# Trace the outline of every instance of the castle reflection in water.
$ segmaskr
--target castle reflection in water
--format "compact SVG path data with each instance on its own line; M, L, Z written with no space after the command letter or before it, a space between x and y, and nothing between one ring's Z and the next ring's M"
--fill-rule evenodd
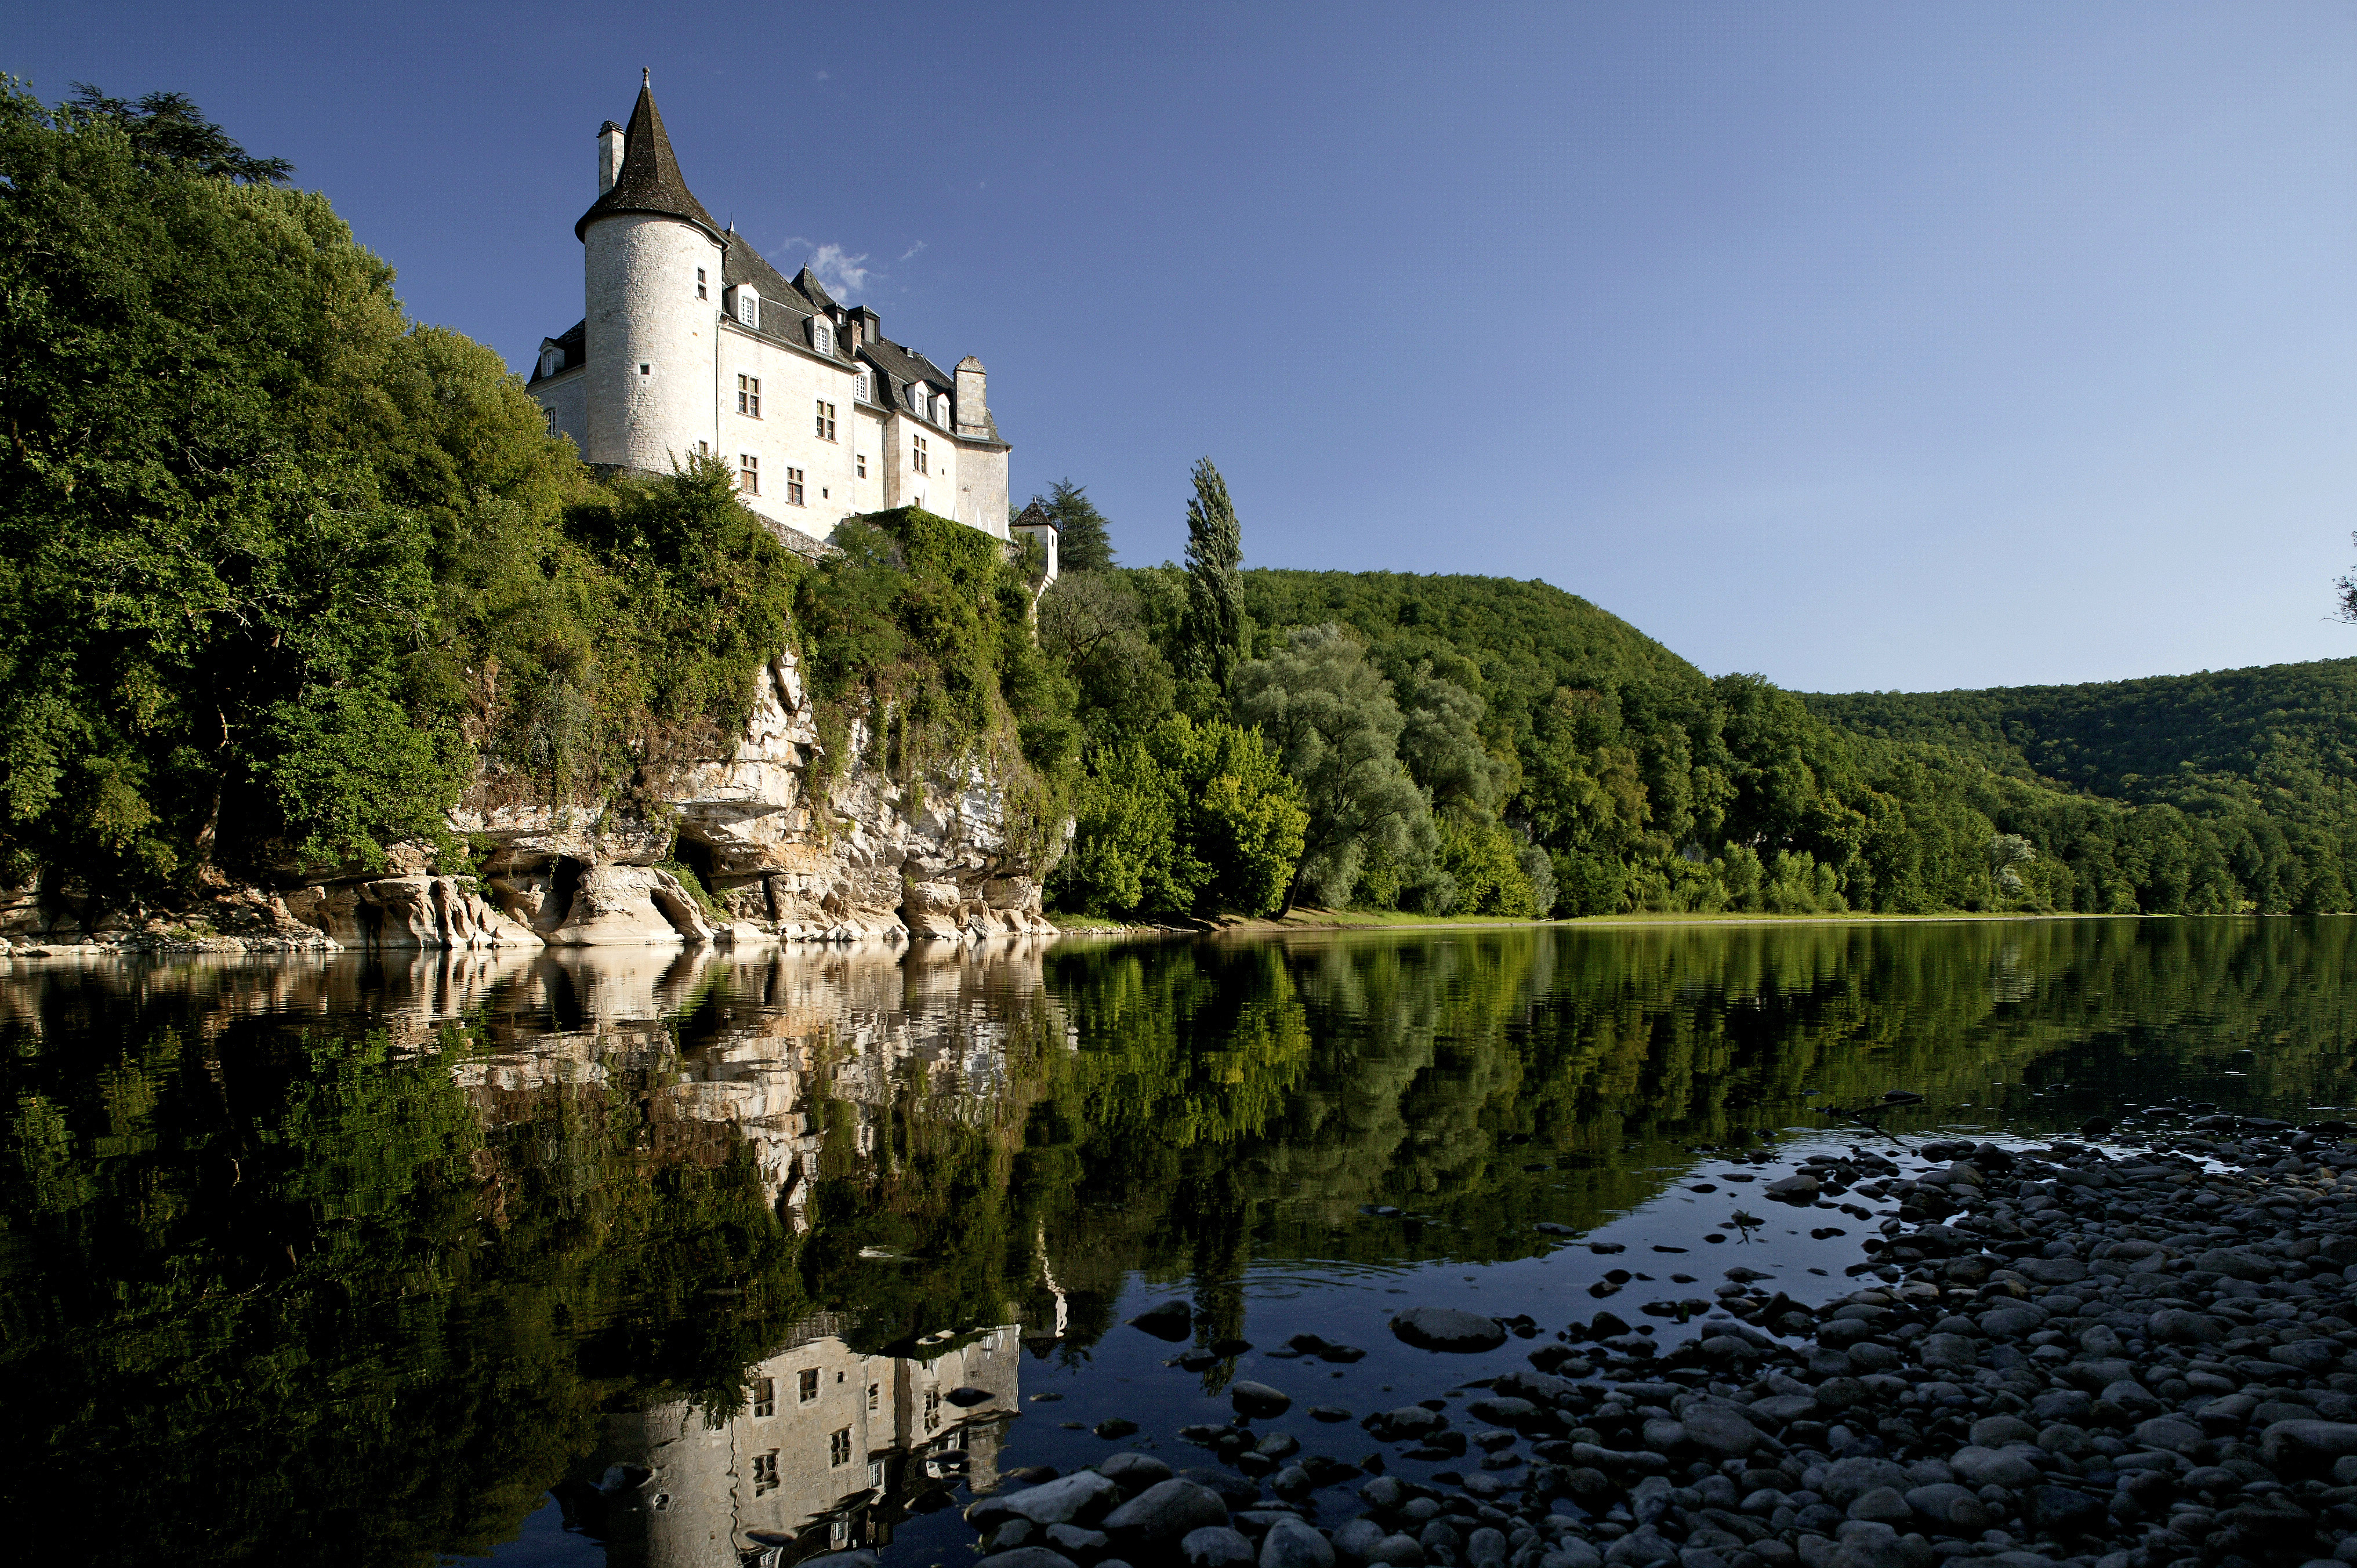
M467 952L381 957L325 970L221 970L215 983L267 987L251 1004L300 1012L310 986L321 1011L361 1002L384 1021L404 1054L443 1049L446 1025L468 1018L490 1050L453 1061L451 1073L487 1125L525 1120L565 1094L619 1088L642 1103L657 1144L691 1158L697 1144L751 1151L770 1199L798 1230L833 1133L835 1155L873 1156L890 1104L916 1086L946 1114L981 1114L1004 1087L1009 1017L1023 1016L1069 1048L1072 1038L1042 990L1040 941L1013 938L992 943L759 950L576 950L520 958ZM608 1563L662 1568L764 1568L833 1550L883 1546L909 1509L946 1500L944 1482L962 1477L981 1491L996 1485L1001 1435L1018 1410L1023 1328L1010 1302L1003 1322L931 1335L908 1355L861 1354L847 1342L848 1323L823 1313L798 1326L784 1348L747 1369L744 1404L724 1418L685 1401L608 1417L606 1445L558 1495L570 1524L605 1541ZM1043 1239L1038 1264L1057 1317L1030 1330L1037 1341L1061 1335L1065 1312ZM831 1129L813 1110L822 1099L838 1112Z
M1011 1324L968 1335L919 1357L861 1356L820 1321L802 1337L749 1370L749 1402L739 1413L716 1424L686 1402L609 1418L607 1467L595 1484L571 1487L560 1495L571 1522L604 1539L608 1564L672 1568L783 1563L829 1551L882 1547L911 1504L948 1496L937 1484L963 1477L979 1491L996 1486L1001 1436L1017 1410L1020 1327ZM991 1399L964 1410L947 1397L955 1390L986 1392Z

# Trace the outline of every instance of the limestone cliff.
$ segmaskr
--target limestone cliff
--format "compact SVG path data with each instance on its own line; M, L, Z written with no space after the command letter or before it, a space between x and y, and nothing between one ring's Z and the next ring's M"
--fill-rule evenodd
M1040 912L1039 872L1010 840L1004 794L976 768L907 789L877 768L863 726L856 725L819 800L805 789L822 750L813 705L791 652L767 667L744 732L728 756L692 759L650 780L659 813L676 813L673 826L592 824L578 811L490 803L490 786L479 786L452 821L479 848L485 894L508 915L554 945L776 935L780 940L984 936L1052 931ZM716 932L676 880L657 867L676 832L676 856L693 868L730 921Z
M399 845L382 872L332 875L289 866L275 884L223 890L199 923L99 911L87 900L0 888L0 939L26 947L163 940L190 946L454 949L981 937L1052 932L1040 911L1040 865L1014 841L1004 791L976 766L902 786L881 771L857 723L816 800L807 789L822 753L813 703L790 652L762 671L750 718L727 755L691 758L640 779L641 818L517 800L514 778L487 772L450 814L453 832L475 846L478 875L437 875L424 846ZM663 862L673 860L694 870L723 913L716 919Z

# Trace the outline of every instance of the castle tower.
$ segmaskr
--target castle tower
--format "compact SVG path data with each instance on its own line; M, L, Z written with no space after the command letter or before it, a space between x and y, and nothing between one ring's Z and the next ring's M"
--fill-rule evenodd
M607 124L599 135L600 195L576 226L586 251L587 462L665 473L714 441L717 323L723 290L723 232L684 183L646 79L641 89L626 131Z

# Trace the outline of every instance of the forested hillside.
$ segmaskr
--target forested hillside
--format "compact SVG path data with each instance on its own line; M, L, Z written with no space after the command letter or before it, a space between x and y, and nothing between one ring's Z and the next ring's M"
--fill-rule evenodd
M2357 776L2357 656L2348 659L2076 685L1918 693L1876 693L1807 695L1810 709L1858 734L1934 744L1973 755L1996 769L2050 779L2091 792L2133 800L2178 800L2196 780L2244 780L2309 797Z
M1324 903L1461 912L2058 910L2170 913L2347 909L2357 856L2357 660L2081 688L1925 696L1802 697L1745 674L1711 678L1617 618L1546 584L1478 577L1234 570L1240 667L1225 703L1200 679L1204 571L1195 564L1122 572L1082 515L1098 570L1073 575L1042 607L1052 644L1083 605L1089 625L1121 624L1117 680L1072 657L1092 757L1103 755L1118 714L1266 711L1254 693L1275 681L1297 712L1306 691L1318 694L1324 747L1281 746L1304 781L1355 745L1361 785L1356 855L1306 853L1295 892ZM1389 768L1420 796L1386 815L1366 809ZM1070 902L1121 908L1075 866L1064 888ZM1118 837L1083 817L1083 843ZM1349 815L1340 796L1322 813Z

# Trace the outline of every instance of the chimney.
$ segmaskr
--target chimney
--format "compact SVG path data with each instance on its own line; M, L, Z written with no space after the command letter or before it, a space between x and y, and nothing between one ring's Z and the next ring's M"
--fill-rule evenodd
M598 134L598 189L601 196L612 188L619 177L626 152L626 134L623 127L609 120L602 125Z
M955 390L954 419L959 428L985 426L988 419L985 398L986 372L978 358L969 355L959 361L953 372Z

